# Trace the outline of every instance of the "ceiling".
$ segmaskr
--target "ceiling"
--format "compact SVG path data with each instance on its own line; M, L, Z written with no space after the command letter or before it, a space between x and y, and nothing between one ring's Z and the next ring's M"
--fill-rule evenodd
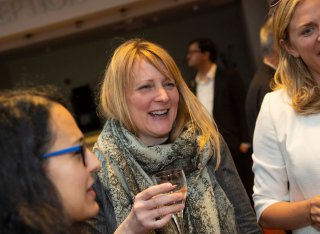
M0 54L9 54L22 53L29 50L48 48L56 46L60 46L74 42L75 38L77 41L92 40L92 38L111 36L121 32L138 30L144 28L178 19L185 17L189 17L206 12L226 4L238 1L236 0L116 0L117 5L109 8L75 17L67 20L50 24L33 29L29 23L30 29L16 32L11 35L3 37L0 36ZM5 0L0 0L0 19L1 17L1 1ZM12 1L20 1L18 0L9 0Z

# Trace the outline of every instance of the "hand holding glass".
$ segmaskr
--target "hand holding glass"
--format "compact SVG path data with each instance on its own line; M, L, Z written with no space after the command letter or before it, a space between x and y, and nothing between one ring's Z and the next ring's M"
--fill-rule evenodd
M155 174L152 177L155 184L160 184L168 182L175 186L175 188L169 193L180 192L185 193L185 197L182 201L184 204L187 192L187 187L186 178L183 170L181 169L172 169L170 170L162 171ZM184 234L183 214L183 210L173 216L174 220L178 223L178 229L180 234Z

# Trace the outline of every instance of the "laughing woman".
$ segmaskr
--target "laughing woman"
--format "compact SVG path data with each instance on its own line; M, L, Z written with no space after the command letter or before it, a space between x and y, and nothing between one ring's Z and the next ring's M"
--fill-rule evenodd
M228 149L209 114L187 87L176 64L170 55L161 47L153 43L139 39L133 39L124 43L117 48L107 68L100 96L100 105L102 113L107 120L94 148L94 152L102 163L102 168L98 175L103 187L102 191L97 189L98 199L110 202L102 206L101 211L97 217L91 221L91 225L98 231L103 232L106 221L111 219L117 227L128 216L138 193L152 185L151 176L158 171L175 168L182 168L186 173L188 189L184 220L184 228L187 233L260 233L260 229L256 221L253 210L234 165ZM147 226L141 225L141 233L146 233L148 227L152 226L158 228L151 233L179 233L173 218L166 226L155 226L163 217L158 214L157 219L153 216L140 217L139 221L148 220ZM155 212L150 206L150 214ZM102 207L113 207L108 210Z

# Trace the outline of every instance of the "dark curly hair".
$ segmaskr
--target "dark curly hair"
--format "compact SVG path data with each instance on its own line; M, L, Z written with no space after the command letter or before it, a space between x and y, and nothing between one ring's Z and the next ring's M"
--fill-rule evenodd
M0 153L1 157L0 170L0 185L1 189L0 198L0 205L1 209L0 216L0 233L4 234L19 233L44 233L48 234L59 233L75 233L70 222L63 212L62 204L58 193L54 186L46 174L46 161L40 157L51 145L54 137L50 129L50 109L53 103L58 103L63 104L57 89L51 86L30 88L25 89L2 91L0 95Z

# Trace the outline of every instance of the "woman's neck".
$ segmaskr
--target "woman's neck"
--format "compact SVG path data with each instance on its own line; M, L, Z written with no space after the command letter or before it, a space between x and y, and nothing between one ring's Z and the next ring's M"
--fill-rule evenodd
M139 140L144 144L149 147L163 144L164 143L169 139L169 136L165 136L167 137L159 138L140 138L139 136Z

